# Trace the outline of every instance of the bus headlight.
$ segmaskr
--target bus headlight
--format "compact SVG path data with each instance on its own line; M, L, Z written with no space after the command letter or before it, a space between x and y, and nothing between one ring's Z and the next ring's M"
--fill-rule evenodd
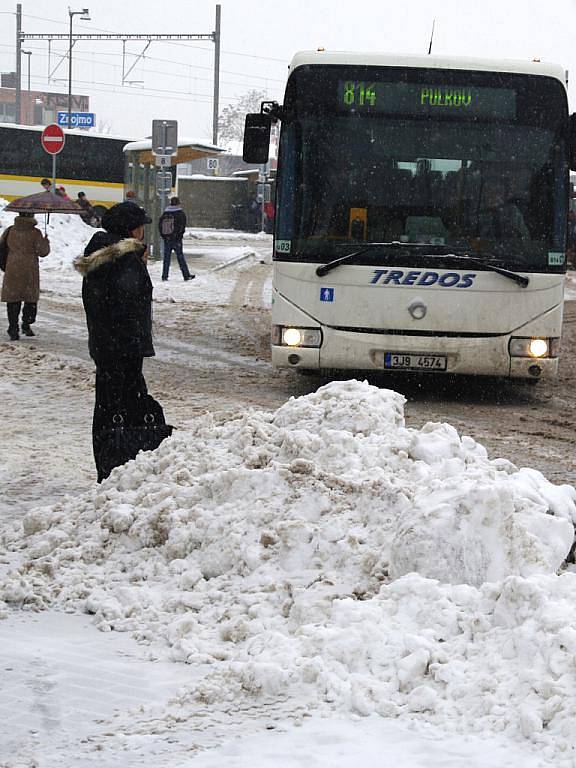
M300 347L320 347L322 339L321 329L315 328L311 328L289 327L278 325L272 326L272 344L277 346Z
M529 338L511 337L509 344L509 352L512 357L525 357L538 359L543 358L558 357L560 339L556 338Z

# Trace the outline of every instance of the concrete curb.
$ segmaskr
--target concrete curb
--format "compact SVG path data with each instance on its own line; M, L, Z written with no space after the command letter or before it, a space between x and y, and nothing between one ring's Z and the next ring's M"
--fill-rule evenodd
M248 258L259 256L256 252L251 250L239 256L213 268L208 272L213 273L234 265Z

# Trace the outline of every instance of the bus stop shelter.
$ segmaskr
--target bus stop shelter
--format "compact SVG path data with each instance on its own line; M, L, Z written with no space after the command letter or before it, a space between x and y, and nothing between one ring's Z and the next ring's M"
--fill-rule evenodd
M136 201L144 207L153 220L151 231L147 232L147 241L153 243L152 255L155 259L161 257L160 240L158 229L158 221L162 211L162 196L157 193L156 175L158 171L167 169L156 167L156 158L152 151L152 137L147 139L131 142L124 146L124 194L132 190L136 196ZM170 157L170 170L172 174L172 195L177 186L177 165L203 158L215 157L226 150L204 141L196 139L179 138L177 153Z

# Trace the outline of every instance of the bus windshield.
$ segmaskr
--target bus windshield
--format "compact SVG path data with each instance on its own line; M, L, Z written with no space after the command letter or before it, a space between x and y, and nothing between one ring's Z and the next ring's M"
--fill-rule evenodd
M277 242L291 244L276 249L276 256L295 260L326 261L366 243L407 243L406 249L367 249L365 263L390 263L390 259L425 258L426 248L413 248L414 244L435 245L434 253L466 250L537 272L564 268L566 222L563 215L568 179L566 140L566 99L562 84L549 78L481 72L381 70L367 72L333 67L320 72L295 71L288 86L282 130L278 193Z

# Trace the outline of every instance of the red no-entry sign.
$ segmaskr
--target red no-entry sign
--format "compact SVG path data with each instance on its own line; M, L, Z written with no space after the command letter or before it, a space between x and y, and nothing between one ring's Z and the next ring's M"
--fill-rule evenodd
M41 135L41 141L43 149L48 153L54 155L60 153L64 147L65 141L65 134L61 127L56 124L51 124L44 129Z

